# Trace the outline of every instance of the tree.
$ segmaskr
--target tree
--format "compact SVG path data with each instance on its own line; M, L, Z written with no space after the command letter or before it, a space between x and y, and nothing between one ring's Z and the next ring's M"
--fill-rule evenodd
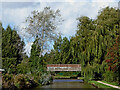
M34 11L32 12L32 16L27 17L26 22L27 24L28 22L28 26L25 28L30 35L32 35L32 36L35 40L37 37L40 48L40 52L39 57L41 57L44 50L47 49L48 49L49 43L53 41L55 38L56 40L56 34L57 36L56 31L57 26L61 21L60 15L61 16L59 12L61 11L59 10L55 10L57 11L52 10L50 7L46 7L42 10L44 11L38 12L40 11Z
M63 40L63 42L61 46L61 52L62 56L61 54L62 58L61 63L63 64L67 64L69 61L69 53L68 55L69 51L70 45L69 41L67 37L64 37Z
M15 71L16 67L23 59L24 43L21 39L20 37L14 29L13 31L9 25L5 31L3 27L2 32L2 55L3 67L7 73L8 71L9 73L9 69L12 73L12 69L15 74Z
M5 31L3 28L2 33L2 56L3 58L8 57L10 58L15 57L19 59L19 60L22 59L22 54L24 50L23 45L24 47L24 42L22 41L20 37L14 29L13 31L9 25Z
M2 32L3 26L2 28L2 23L0 21L0 68L2 68Z
M30 70L32 73L36 73L39 69L38 69L40 65L41 62L40 61L39 55L40 49L40 47L38 43L38 39L36 39L33 43L32 45L30 59L29 57Z
M118 36L116 40L116 43L112 46L114 47L110 48L106 56L106 61L108 65L108 70L111 71L112 71L117 74L117 77L114 77L119 79L117 79L120 85L120 36Z
M55 64L61 64L62 58L62 52L61 54L62 50L62 46L63 40L60 34L59 36L55 41L53 46L54 48L54 52L53 51L50 53L54 53L55 52L53 62Z
M39 57L39 53L41 49L40 48L38 41L38 37L33 43L32 45L30 58L29 59L29 64L30 68L29 66L31 74L35 76L39 75L38 76L40 77L42 73L46 71L45 68L46 70L46 61L44 60L45 56L43 57L44 56Z
M96 20L93 20L85 16L81 17L76 20L80 21L78 23L78 29L75 38L78 39L79 43L77 46L79 50L79 54L78 56L81 61L81 63L84 75L85 76L92 77L88 75L90 75L94 76L96 72L97 73L104 73L101 69L102 66L100 66L104 63L105 57L105 56L107 53L107 49L111 47L115 42L115 38L117 37L119 29L118 30L119 24L118 13L118 9L106 7L107 8L102 9L99 13Z

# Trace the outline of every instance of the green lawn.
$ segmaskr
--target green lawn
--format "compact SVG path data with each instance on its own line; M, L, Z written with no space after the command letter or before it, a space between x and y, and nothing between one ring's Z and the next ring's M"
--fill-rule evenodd
M53 77L57 79L58 78L70 78L70 76L63 76L59 75L61 76L58 75Z
M97 88L114 88L100 83L96 81L88 81L88 83L92 84L96 84L95 85L99 87Z
M77 77L79 78L77 79L84 80L84 77Z
M77 75L55 75L57 76L52 76L57 79L60 78L66 78L77 77Z

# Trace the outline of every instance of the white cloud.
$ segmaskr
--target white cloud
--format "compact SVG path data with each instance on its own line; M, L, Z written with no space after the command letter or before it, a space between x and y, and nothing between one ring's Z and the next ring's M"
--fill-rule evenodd
M116 2L116 0L92 0L92 2L105 2L103 3L108 2Z
M33 2L33 0L1 0L1 2ZM39 2L39 0L34 0L34 2Z
M2 11L2 3L0 3L0 11ZM0 13L0 21L2 21L2 13Z

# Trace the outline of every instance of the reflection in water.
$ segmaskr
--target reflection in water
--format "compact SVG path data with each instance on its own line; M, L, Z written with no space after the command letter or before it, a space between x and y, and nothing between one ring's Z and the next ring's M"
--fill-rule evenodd
M53 79L53 84L43 86L40 88L94 88L92 86L87 83L83 83L83 81L82 80L70 79L55 79L54 81Z
M52 81L54 82L52 83L59 82L83 82L83 80L71 79L56 79Z

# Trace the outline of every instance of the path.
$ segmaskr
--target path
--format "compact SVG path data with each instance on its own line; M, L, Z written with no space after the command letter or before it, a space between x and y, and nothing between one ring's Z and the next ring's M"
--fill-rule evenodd
M110 86L114 88L120 89L120 87L114 85L108 84L100 81L96 81L105 85L106 85Z

